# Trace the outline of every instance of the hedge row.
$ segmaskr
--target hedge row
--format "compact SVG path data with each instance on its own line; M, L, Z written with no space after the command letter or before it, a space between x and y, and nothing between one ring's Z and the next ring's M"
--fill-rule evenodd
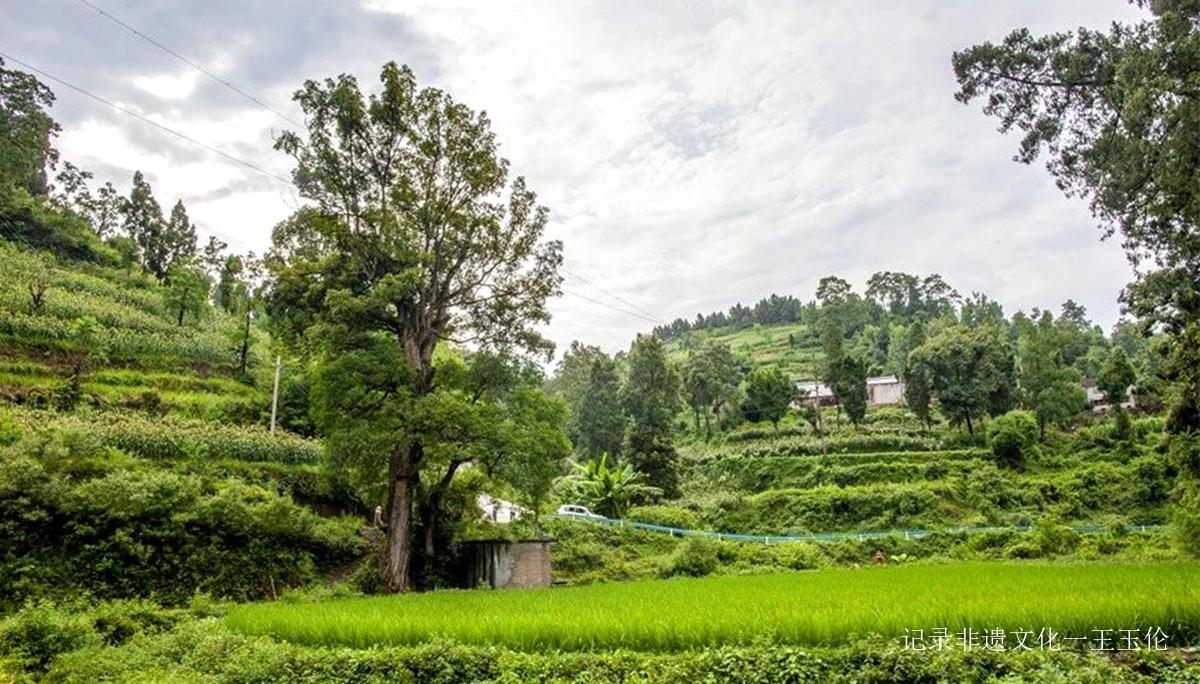
M1000 681L1016 684L1023 682L1078 681L1123 683L1194 682L1200 666L1181 654L1152 653L1132 654L1118 662L1104 655L1075 650L1011 652L945 650L938 652L905 650L899 640L865 640L840 648L808 649L771 644L668 653L626 651L527 653L441 641L420 646L367 649L315 648L234 634L214 619L187 622L172 630L114 646L89 645L54 659L48 678L65 684L101 681L273 682L284 684L407 682L427 684L492 683L512 684L585 682L591 684L635 682L649 684L682 682L748 684L875 682Z
M188 459L211 460L219 459L251 462L316 463L322 459L323 451L319 442L282 432L273 435L263 428L218 425L210 422L181 420L166 418L154 419L128 414L101 414L90 416L63 415L46 412L22 412L14 414L19 422L30 427L49 425L68 431L86 435L138 457L157 460L175 460Z

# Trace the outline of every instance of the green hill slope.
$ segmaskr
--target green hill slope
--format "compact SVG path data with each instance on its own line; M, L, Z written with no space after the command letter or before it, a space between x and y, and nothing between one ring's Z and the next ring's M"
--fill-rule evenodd
M0 281L0 399L37 408L77 403L103 410L136 410L242 423L256 419L269 400L264 390L236 377L242 321L212 306L198 318L180 325L166 303L164 288L143 276L92 264L61 264L42 254L8 243L0 243L0 267L8 277ZM252 368L265 340L263 334L252 329ZM34 303L30 285L45 287L39 302ZM78 384L79 397L67 396L73 380Z

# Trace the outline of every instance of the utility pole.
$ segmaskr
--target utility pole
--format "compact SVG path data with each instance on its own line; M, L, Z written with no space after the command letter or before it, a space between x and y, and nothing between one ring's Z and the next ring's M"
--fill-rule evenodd
M277 410L281 363L281 356L277 354L275 365L270 426L270 434L275 433Z

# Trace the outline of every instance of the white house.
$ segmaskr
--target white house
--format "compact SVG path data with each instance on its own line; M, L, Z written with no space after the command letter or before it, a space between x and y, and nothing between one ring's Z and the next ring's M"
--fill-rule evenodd
M903 383L894 375L868 377L866 381L867 401L869 405L892 405L904 402L904 392ZM836 396L830 387L818 380L801 380L796 383L797 392L802 396L791 404L796 409L804 403L809 403L815 400L822 405L830 405L836 402Z
M867 400L870 405L890 405L902 403L904 399L904 386L901 380L895 375L868 377L866 381L867 387Z
M1084 378L1082 383L1086 393L1088 406L1092 411L1102 413L1108 411L1110 407L1105 400L1103 394L1097 385L1096 381L1090 378ZM1127 396L1126 401L1122 403L1122 407L1129 409L1137 408L1134 393L1134 386L1131 385L1127 390Z
M805 403L810 403L814 401L822 405L826 405L833 404L836 400L835 396L831 388L824 383L818 380L799 380L795 384L799 398L792 402L792 408L798 408Z
M508 524L528 511L513 503L496 498L486 493L479 493L476 503L484 518L496 523Z

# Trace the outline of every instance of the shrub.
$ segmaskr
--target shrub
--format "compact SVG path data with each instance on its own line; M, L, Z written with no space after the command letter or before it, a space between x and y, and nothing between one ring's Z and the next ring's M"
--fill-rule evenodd
M695 529L700 528L702 524L697 514L690 510L674 506L661 505L657 506L642 506L631 508L626 517L631 520L681 529Z
M684 576L699 577L711 574L717 570L721 563L719 542L704 537L690 537L680 546L672 557L667 572L671 576Z
M88 615L73 607L62 607L47 603L28 604L0 623L0 654L16 661L23 670L34 672L45 672L54 658L60 654L100 643L101 639L95 631Z
M361 554L363 543L356 518L325 519L273 491L238 481L155 469L138 463L82 434L39 431L0 451L0 577L0 606L16 604L29 597L87 592L106 598L146 596L173 603L186 602L197 589L238 600L272 595L289 586L312 580L320 571L343 566Z
M988 444L998 464L1006 467L1019 468L1024 466L1027 457L1036 440L1038 432L1037 420L1032 413L1025 411L1011 411L996 418L987 426Z

